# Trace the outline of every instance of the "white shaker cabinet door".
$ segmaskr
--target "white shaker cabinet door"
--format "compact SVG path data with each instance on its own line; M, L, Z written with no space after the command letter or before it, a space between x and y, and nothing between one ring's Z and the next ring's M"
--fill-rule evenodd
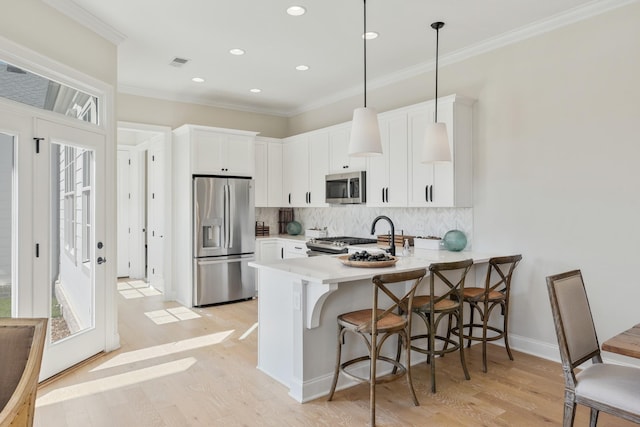
M309 166L308 161L309 157L308 150L308 135L301 135L292 138L288 138L283 147L283 151L284 175L283 179L284 199L284 206L295 207L303 207L307 206L307 199L309 184Z
M268 177L268 187L267 191L268 205L270 207L277 207L284 206L283 187L283 144L279 142L269 142L267 149Z
M382 156L368 157L367 177L367 205L378 207L403 207L407 205L407 145L408 141L407 130L407 116L406 112L380 116L379 122L383 152Z
M325 193L325 178L328 172L329 142L329 134L325 131L310 133L308 142L309 168L309 183L307 199L307 206L312 207L327 207Z
M329 171L332 173L341 173L353 171L361 171L366 170L366 157L350 157L348 154L348 149L350 137L351 123L350 123L329 128Z
M269 187L268 174L269 167L268 164L268 144L264 141L256 141L254 149L255 157L255 171L254 175L255 195L255 207L268 207L268 185Z
M433 122L435 117L435 104L432 102L421 104L410 110L408 117L409 141L409 202L409 206L439 207L468 207L472 205L472 101L452 95L438 100L438 122L446 123L452 162L421 163L423 141L427 123Z

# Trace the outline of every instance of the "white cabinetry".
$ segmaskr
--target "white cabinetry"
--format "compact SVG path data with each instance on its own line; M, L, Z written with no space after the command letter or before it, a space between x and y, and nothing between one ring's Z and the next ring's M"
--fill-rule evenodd
M382 156L368 157L367 162L367 206L380 207L402 207L407 205L407 182L408 178L407 165L407 147L408 141L407 130L407 112L403 111L379 114L379 123L383 153Z
M307 257L307 248L304 240L292 240L277 238L261 238L256 240L256 260L259 262L270 262L285 259Z
M349 157L348 150L351 126L351 122L328 128L329 134L329 171L332 173L339 173L351 171L366 170L366 158L362 157Z
M192 125L184 125L174 130L174 135L181 140L183 145L188 145L190 156L190 167L193 174L244 176L254 176L254 142L256 133L243 131Z
M283 148L283 197L284 205L294 207L319 207L328 206L325 202L324 180L327 173L328 157L328 138L326 132L321 131L298 135L286 139Z
M286 240L284 244L284 255L285 259L307 257L307 250L306 245L304 241L292 241Z
M255 191L255 207L268 207L268 143L257 138L256 139L254 148L255 158L255 171L254 175Z
M472 101L455 95L438 99L438 121L446 123L447 127L452 158L452 162L425 164L421 163L422 148L426 124L434 120L435 105L433 101L412 106L408 113L408 138L409 142L408 165L408 205L419 207L472 207Z
M255 207L278 207L283 205L282 188L283 179L282 160L282 145L281 140L273 138L257 137L255 144Z
M280 239L274 238L276 239L256 239L256 260L259 262L270 262L279 260L284 259L284 242Z

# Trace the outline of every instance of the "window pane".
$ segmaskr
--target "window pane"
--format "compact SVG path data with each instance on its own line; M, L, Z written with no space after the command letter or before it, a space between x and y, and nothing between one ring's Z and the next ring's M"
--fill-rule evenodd
M51 111L91 123L98 124L98 101L97 97L48 79L0 60L0 97L8 99L41 109Z
M90 184L93 180L93 167L94 151L54 142L51 146L51 164L57 166L51 170L53 187L52 192L59 206L53 211L56 215L57 228L54 232L51 249L51 282L52 302L51 319L52 329L51 340L55 342L93 326L91 254L94 240L92 226L94 195Z

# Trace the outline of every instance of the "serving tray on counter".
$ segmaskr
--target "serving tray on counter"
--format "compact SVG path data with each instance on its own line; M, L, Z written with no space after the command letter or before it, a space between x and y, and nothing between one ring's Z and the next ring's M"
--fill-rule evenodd
M398 258L394 256L389 257L393 259L382 261L357 261L349 260L350 255L343 255L337 257L343 264L351 267L366 268L380 268L393 266L398 262Z

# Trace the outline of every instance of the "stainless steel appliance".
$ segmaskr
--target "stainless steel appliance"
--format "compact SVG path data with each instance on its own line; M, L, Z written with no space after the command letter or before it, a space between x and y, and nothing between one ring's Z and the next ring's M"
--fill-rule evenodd
M337 237L315 238L306 242L308 250L307 252L308 256L330 255L348 253L348 246L370 244L378 243L376 239L342 236Z
M253 181L249 178L242 178L218 176L197 176L193 176L193 265L194 273L193 306L199 306L247 299L255 296L255 283L253 269L248 266L249 262L254 260L255 244L254 228L255 224L254 193Z
M357 171L353 172L326 175L325 182L325 193L326 203L333 204L357 204L366 202L366 171Z

